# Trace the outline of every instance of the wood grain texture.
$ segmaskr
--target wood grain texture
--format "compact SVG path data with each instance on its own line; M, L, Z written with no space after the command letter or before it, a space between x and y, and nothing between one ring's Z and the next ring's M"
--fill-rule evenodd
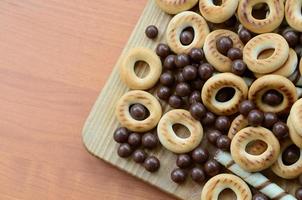
M170 173L175 167L176 156L160 147L155 151L149 153L157 156L161 162L161 167L159 171L153 174L149 173L141 166L133 162L131 158L127 159L118 158L116 151L118 146L114 141L112 137L114 131L119 125L115 115L115 108L116 103L122 95L129 90L122 82L119 76L119 68L124 56L132 47L145 47L155 49L156 43L165 41L164 33L171 16L165 14L158 8L153 0L149 0L147 5L139 21L123 51L111 75L92 109L83 129L83 140L88 150L94 155L102 159L124 171L144 181L149 183L174 196L180 199L189 200L200 200L202 185L197 184L188 179L185 184L177 185L170 180ZM272 179L289 192L294 193L295 189L298 185L296 181L285 181L278 178L269 171L264 174ZM144 32L146 25L155 24L161 31L160 36L155 42L145 37ZM225 193L222 199L233 199L233 195L229 193ZM169 107L162 102L162 106L165 111L169 110ZM213 149L207 145L207 148L213 153ZM139 73L144 73L144 69L140 69ZM203 145L206 146L206 140L203 140Z
M108 199L115 200L133 199L138 200L145 199L149 200L156 199L162 200L171 199L169 196L92 156L87 152L82 143L81 131L90 109L109 75L145 5L147 1L137 0L121 0L117 1L99 0L51 0L47 1L35 0L1 0L0 5L0 146L0 200L58 200L62 199L77 200L87 199L92 200Z

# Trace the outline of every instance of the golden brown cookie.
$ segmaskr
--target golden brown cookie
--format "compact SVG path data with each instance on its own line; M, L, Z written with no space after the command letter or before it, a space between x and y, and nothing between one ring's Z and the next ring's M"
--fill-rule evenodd
M169 14L176 14L181 12L184 11L188 10L195 6L197 4L198 0L155 0L158 6L165 12Z
M228 136L231 140L237 133L238 132L244 128L248 126L248 121L246 117L243 115L241 114L239 115L235 118L234 119L231 124L228 134Z
M286 0L285 7L285 15L287 23L294 29L301 32L302 30L302 21L301 8L302 4L300 0Z
M302 139L301 132L298 132L297 129L296 129L294 124L291 119L291 115L290 114L287 120L287 125L289 129L289 135L293 143L301 149L302 149Z

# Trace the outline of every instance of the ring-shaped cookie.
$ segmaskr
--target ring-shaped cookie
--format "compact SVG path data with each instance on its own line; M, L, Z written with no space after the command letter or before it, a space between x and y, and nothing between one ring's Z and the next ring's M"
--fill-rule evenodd
M272 171L277 175L285 179L292 179L298 177L301 173L302 175L302 149L300 149L300 156L298 160L293 164L289 165L286 165L283 163L282 156L283 153L286 149L287 148L293 144L293 142L292 141L288 139L280 144L281 146L280 154L277 160L271 167Z
M142 48L141 47L137 48L134 48L129 51L124 58L120 70L120 75L121 79L130 89L145 90L152 88L157 82L161 74L162 70L162 65L160 59L156 54L155 52L150 49L146 48ZM134 70L135 68L135 63L139 61L145 61L149 66L150 70L148 74L144 77L142 78L138 77Z
M238 4L239 0L222 0L221 5L215 5L212 0L199 0L199 8L202 15L206 20L211 22L214 23L221 23L227 20L231 17L233 16L236 11Z
M246 45L243 49L243 59L244 61L252 72L265 74L270 73L279 69L286 61L289 55L289 48L288 44L284 38L280 35L275 33L266 33L257 36L251 39ZM268 49L274 49L274 53L270 57L263 59L259 59L258 57L263 51Z
M184 0L186 1L180 0L156 0L157 5L165 12L169 14L176 14L181 12L184 11L188 10L195 6L197 4L198 0Z
M215 75L212 77L207 81L205 83L202 89L201 97L204 104L208 109L218 115L231 115L237 112L239 104L245 99L246 99L248 91L248 87L245 82L242 78L231 73L222 73ZM220 102L216 100L216 96L220 89L227 88L229 87L235 89L235 93L231 99L225 102Z
M226 56L222 54L218 51L216 46L216 42L220 37L225 36L230 38L233 42L233 46L234 48L238 48L242 51L244 46L243 44L236 33L233 32L228 30L216 30L214 31L213 31L206 37L203 49L204 49L205 56L208 62L212 65L213 65L216 70L220 72L230 72L232 63L231 59Z
M282 0L252 0L254 1L248 0L240 0L239 3L237 11L238 16L239 20L244 27L251 31L255 33L262 33L271 32L277 28L281 24L284 17L284 5ZM257 19L253 17L252 12L254 6L261 3L265 3L268 5L269 9L269 14L267 15L265 19Z
M299 70L301 76L302 73L302 59L301 57L299 64Z
M194 12L190 11L185 11L174 16L169 23L167 29L166 34L167 42L169 46L174 52L178 54L183 53L189 53L189 51L193 48L201 48L203 45L206 37L209 33L210 32L207 23L202 16ZM194 38L190 45L183 45L180 40L180 36L183 30L187 28L192 27L194 31Z
M293 49L290 48L289 50L289 54L288 58L284 64L278 69L270 74L274 74L279 75L286 77L288 77L292 75L295 71L297 67L298 61L298 57L296 53ZM267 50L259 55L259 59L270 57L267 55L271 55L273 50ZM264 74L254 73L255 77L259 78L260 77L267 74Z
M220 174L213 177L209 180L207 181L202 190L201 196L201 200L218 200L221 192L226 189L231 189L235 194L238 200L251 200L252 198L252 194L248 186L242 179L237 176L230 174Z
M287 125L289 129L289 135L293 143L301 149L302 149L302 137L297 130L291 119L291 115L290 114L287 120Z
M253 101L258 108L264 112L285 113L289 112L292 105L294 104L297 99L297 91L294 84L291 81L284 77L279 75L266 75L261 77L254 81L249 89L249 91L248 96L249 100ZM275 90L280 93L283 97L283 101L278 105L276 106L272 106L267 104L263 102L262 98L265 93L270 90Z
M285 7L285 15L287 23L294 29L300 31L301 33L302 29L302 19L301 10L302 4L301 0L286 0Z
M199 145L203 137L203 128L200 122L194 119L188 111L181 109L176 109L170 111L163 115L158 124L157 131L158 136L161 143L165 148L175 153L186 153L191 151ZM186 127L190 131L190 136L186 138L182 138L176 135L173 129L173 125L180 124Z
M290 116L291 120L294 125L296 130L301 130L297 133L302 136L302 104L302 99L300 99L298 100L293 104L291 109L290 112Z
M144 91L136 90L128 92L121 97L117 103L115 112L117 118L121 125L132 131L137 132L144 132L148 131L152 129L156 126L160 119L162 114L162 109L160 104L156 98L149 93ZM141 121L135 119L131 117L129 110L130 106L137 103L141 104L146 107L149 111L149 116L145 119Z
M241 130L236 134L232 140L231 145L231 153L234 160L238 165L244 169L249 172L254 172L263 170L269 167L277 160L280 150L280 145L278 140L271 131L265 128L261 127L248 127ZM262 154L258 155L253 155L246 152L246 148L249 143L257 140L261 140L267 144L267 148Z

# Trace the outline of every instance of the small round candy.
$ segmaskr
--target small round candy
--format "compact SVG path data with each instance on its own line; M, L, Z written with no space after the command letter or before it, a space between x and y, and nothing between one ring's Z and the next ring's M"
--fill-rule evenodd
M154 149L156 146L157 148L157 146L159 142L157 136L151 133L147 133L143 135L142 138L142 144L145 148L150 149Z
M160 86L157 91L157 95L160 99L165 100L169 99L169 98L171 94L172 93L170 88L166 86Z
M176 66L175 62L176 58L176 55L168 55L164 60L164 65L163 63L164 68L169 69L174 69Z
M227 55L231 60L242 59L243 55L242 51L238 48L230 48L227 53Z
M274 124L278 122L278 117L275 113L269 112L265 113L264 114L264 119L263 126L269 129L273 127Z
M176 83L186 82L185 81L185 80L181 71L180 71L176 73L175 76Z
M265 103L271 106L276 106L282 103L283 99L283 95L278 92L274 90L270 90L268 91L263 95L262 100Z
M180 169L176 168L178 169L174 169L171 173L171 180L174 182L179 184L185 182L186 178L187 178L187 174L184 170Z
M235 59L232 63L231 68L232 73L236 74L236 75L240 76L244 74L247 68L246 64L242 61L244 60L238 59L236 61Z
M150 25L146 28L145 32L146 36L151 39L152 39L156 38L158 34L158 30L156 26L152 25Z
M128 130L124 127L119 127L121 128L117 128L114 133L114 137L113 135L115 141L118 143L126 143L128 140L129 134Z
M192 163L191 157L189 155L185 154L181 154L179 155L178 156L176 161L176 165L180 168L184 169L190 167Z
M215 160L211 159L212 160L207 161L204 166L204 169L206 173L209 177L212 177L218 174L219 174L220 170L220 168L221 168L219 163Z
M231 142L231 140L228 136L224 135L222 135L218 137L216 141L216 146L220 149L227 151L229 151Z
M282 34L286 41L288 42L289 46L294 47L298 44L299 40L299 37L297 33L293 31L286 31L286 32Z
M191 176L192 180L198 183L203 183L205 181L206 177L206 176L203 170L201 169L203 168L198 167L194 167L191 171Z
M217 49L221 54L226 55L229 49L233 47L233 42L230 38L226 36L223 36L217 39L219 40L216 41L216 45Z
M170 72L167 72L163 73L160 77L160 82L161 84L166 86L170 86L174 84L175 79L174 75Z
M137 163L143 163L145 160L147 156L146 152L140 149L138 149L134 151L132 157L133 155L133 160Z
M234 27L236 25L237 21L237 19L235 15L234 15L228 19L224 22L224 25L227 27Z
M141 104L135 104L130 107L130 113L131 117L135 119L135 120L139 120L140 121L146 119L148 115L148 111L146 107L145 107Z
M269 200L268 197L267 198L264 194L260 193L256 193L255 196L254 194L252 200Z
M192 48L189 53L189 55L192 61L196 62L200 62L203 58L204 57L204 53L202 49L200 48Z
M200 92L204 84L204 80L203 82L202 80L198 78L194 80L191 82L192 89L199 90Z
M146 158L143 165L144 165L145 169L150 172L156 172L160 167L160 161L154 156L150 156Z
M194 103L191 105L189 110L191 114L196 120L200 120L204 117L206 113L206 109L204 105L202 103L196 102L198 103Z
M122 144L120 144L120 147L119 145L117 152L119 156L123 158L127 158L127 157L131 156L131 155L133 151L130 145L126 143Z
M257 127L255 126L261 126L264 119L264 115L263 112L262 112L258 110L254 109L255 110L250 111L247 118L248 118L248 121L249 125Z
M251 34L247 29L243 28L239 31L238 35L241 41L245 44L252 38L252 36Z
M247 116L251 110L255 109L255 105L252 101L248 100L244 100L244 101L240 103L239 107L239 111L242 115Z
M294 146L288 146L290 147L286 148L282 154L282 159L285 165L291 165L295 163L296 163L300 156L300 149L297 147L293 145Z
M201 95L200 91L196 90L192 92L189 97L189 103L191 104L203 101L201 99Z
M298 179L299 179L299 184L302 185L302 174L301 174Z
M187 65L189 66L184 67L182 73L185 80L185 81L189 81L194 80L197 76L197 68L191 65Z
M288 126L286 126L288 125L280 121L278 122L273 125L273 129L272 130L274 134L279 140L284 138L288 136L289 130Z
M141 134L137 133L131 133L128 138L128 144L129 144L133 147L137 147L141 145Z
M178 56L177 54L175 61L176 67L181 68L182 68L190 64L190 59L188 55L184 54L179 54Z
M183 45L187 45L191 44L194 38L194 34L193 32L188 30L185 30L181 32L180 37L180 41Z
M168 45L162 43L158 44L158 45L156 49L156 53L159 57L164 58L166 58L170 53L170 49Z
M207 111L205 115L201 120L202 125L206 126L210 126L211 125L216 121L216 117L215 114L211 113L213 112Z
M192 151L191 154L193 161L199 164L205 163L208 159L209 157L209 153L205 148L201 147L198 147Z
M298 188L295 193L295 195L298 200L302 200L302 188Z
M215 124L215 128L216 128L221 131L225 131L224 132L229 130L231 124L230 119L226 116L220 116L216 118Z
M176 95L172 95L172 97L171 95L168 102L171 107L177 109L177 108L181 108L182 104L183 106L183 102L182 98Z
M214 73L214 69L212 65L208 63L204 63L200 65L198 69L198 73L200 78L205 81L209 79L213 74Z
M209 142L215 145L216 145L216 142L218 138L219 137L223 134L218 130L209 130L207 133L207 138Z
M178 83L176 86L175 92L177 93L175 94L181 97L184 97L189 95L191 91L190 85L188 83L182 82L183 83Z

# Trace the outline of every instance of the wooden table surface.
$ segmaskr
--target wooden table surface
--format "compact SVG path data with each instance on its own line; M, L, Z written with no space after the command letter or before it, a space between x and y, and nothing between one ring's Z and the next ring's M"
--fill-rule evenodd
M0 5L0 155L0 199L10 200L15 199L37 200L54 199L78 199L97 200L104 199L119 200L130 199L138 200L147 199L168 200L172 198L156 189L112 167L100 160L90 155L85 149L81 140L81 130L84 122L96 98L105 82L122 50L146 3L146 0L121 0L117 1L99 0L51 0L47 1L35 0L1 0Z

